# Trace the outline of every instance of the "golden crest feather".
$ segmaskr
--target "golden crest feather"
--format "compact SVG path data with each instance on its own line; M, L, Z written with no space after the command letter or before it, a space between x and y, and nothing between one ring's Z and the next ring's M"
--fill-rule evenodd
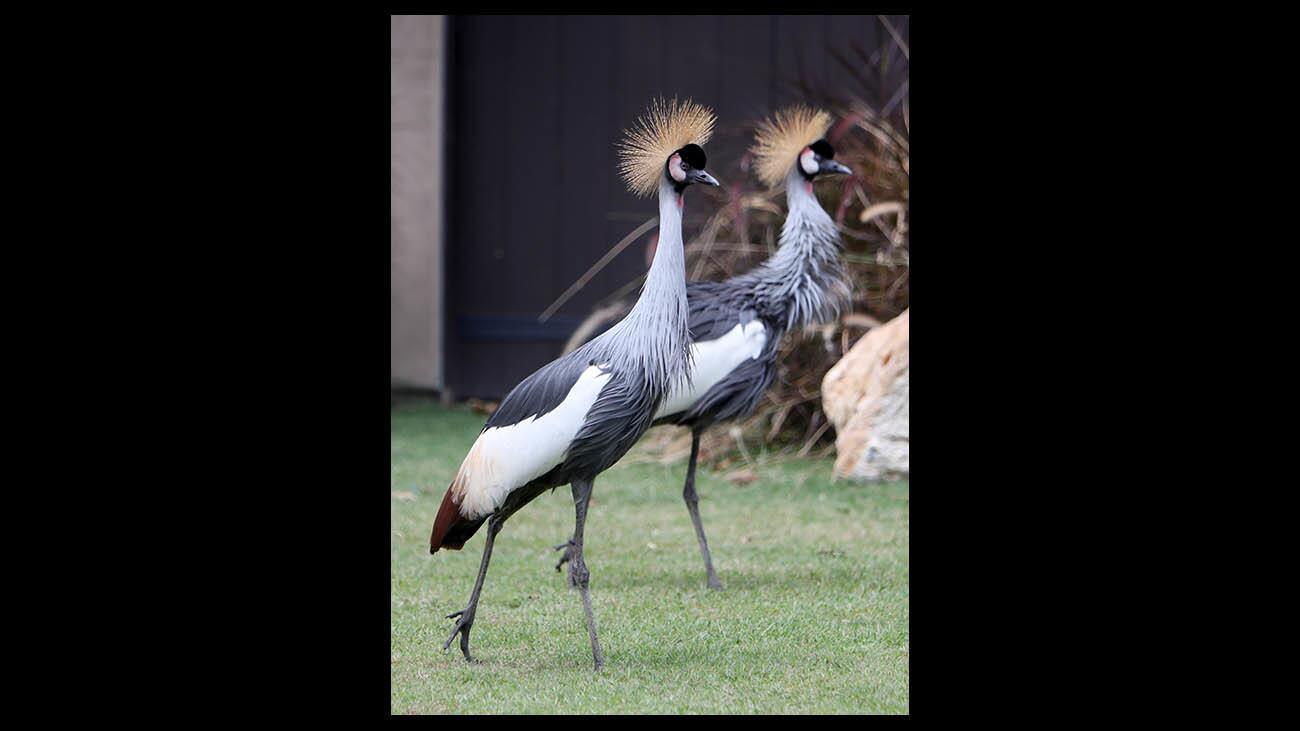
M640 197L652 196L658 189L659 178L670 155L681 147L692 143L702 146L710 139L716 119L713 111L689 100L679 103L676 98L668 102L660 98L653 100L645 115L641 116L632 127L624 131L624 138L618 145L620 158L619 171L630 191Z
M750 150L755 157L754 168L760 180L770 188L775 188L784 181L803 148L824 137L831 125L831 115L823 110L800 105L780 110L760 124L756 132L755 144Z

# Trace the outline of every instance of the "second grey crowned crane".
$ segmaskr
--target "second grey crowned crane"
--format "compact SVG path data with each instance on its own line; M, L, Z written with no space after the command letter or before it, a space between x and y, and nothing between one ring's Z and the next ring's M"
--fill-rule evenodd
M689 334L681 224L685 190L691 183L718 184L704 169L707 160L701 146L710 138L715 117L706 107L674 101L656 100L621 143L621 173L633 192L644 197L658 192L660 243L640 296L628 315L605 333L536 371L511 391L489 419L445 493L432 529L430 551L461 549L486 520L488 528L479 571L467 607L446 617L458 620L442 649L446 650L459 633L463 657L470 662L469 638L496 536L510 516L547 489L570 483L575 506L575 524L568 581L580 591L597 671L604 666L588 589L590 575L583 558L583 531L594 478L619 460L649 427L665 395L688 380Z
M682 425L692 429L692 443L683 493L705 563L709 588L721 589L700 517L694 481L701 432L714 424L743 417L751 413L775 376L778 343L785 332L835 319L852 292L840 258L841 246L836 225L813 195L813 183L819 175L852 172L834 159L834 151L824 137L832 122L829 113L797 105L779 112L759 126L753 151L759 178L771 189L785 183L789 211L781 232L778 252L753 270L722 282L690 282L687 286L692 357L691 382L673 390L657 410L654 423ZM556 569L573 556L574 545L560 544L567 549Z

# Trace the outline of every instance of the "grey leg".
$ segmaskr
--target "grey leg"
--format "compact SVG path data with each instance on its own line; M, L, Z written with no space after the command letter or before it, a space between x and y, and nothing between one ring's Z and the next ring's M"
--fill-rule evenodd
M604 659L598 639L588 586L590 574L585 564L583 553L583 536L588 505L593 486L591 482L574 480L571 485L575 506L575 529L572 541L572 554L569 571L569 583L579 589L583 604L592 647L595 669L599 671L604 667Z
M460 646L466 662L473 662L469 649L469 639L474 620L478 602L489 564L495 537L503 525L505 518L494 514L488 521L488 529L479 571L467 608L447 615L446 619L459 618L450 636L444 644L444 652L448 649L452 641L460 634Z
M710 589L721 589L722 585L716 574L711 560L711 556L698 508L698 497L694 486L696 463L698 455L700 435L700 431L692 430L692 444L683 497L692 519L700 548L702 553L708 577L707 584Z

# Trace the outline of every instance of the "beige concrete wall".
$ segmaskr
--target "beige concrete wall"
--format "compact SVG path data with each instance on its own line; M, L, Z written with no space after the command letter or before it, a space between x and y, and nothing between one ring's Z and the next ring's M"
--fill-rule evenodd
M441 16L391 16L391 87L390 384L395 387L443 388L444 379L442 354L443 210L442 179L445 84L445 18Z

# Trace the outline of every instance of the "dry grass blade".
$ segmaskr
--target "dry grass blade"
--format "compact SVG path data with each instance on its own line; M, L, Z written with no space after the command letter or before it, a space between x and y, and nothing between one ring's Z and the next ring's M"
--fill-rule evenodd
M903 204L895 201L874 204L863 210L859 216L859 222L864 223L873 219L879 216L891 213L900 214L905 210Z
M545 322L569 299L580 290L615 257L640 236L659 223L657 215L644 222L616 244L550 305L538 317L538 322Z
M884 15L878 15L877 17L895 41L906 59L910 62L910 51L907 43L901 37L898 32Z
M888 103L884 107L881 112L881 117L887 118L897 104L901 102L908 90L909 82L905 82L895 93Z
M798 453L799 458L807 456L817 441L828 429L831 425L831 421L827 420L820 427L813 436L808 439Z
M880 327L883 323L879 320L871 316L859 313L850 313L842 317L842 323L846 329L850 327L858 327L866 329Z

